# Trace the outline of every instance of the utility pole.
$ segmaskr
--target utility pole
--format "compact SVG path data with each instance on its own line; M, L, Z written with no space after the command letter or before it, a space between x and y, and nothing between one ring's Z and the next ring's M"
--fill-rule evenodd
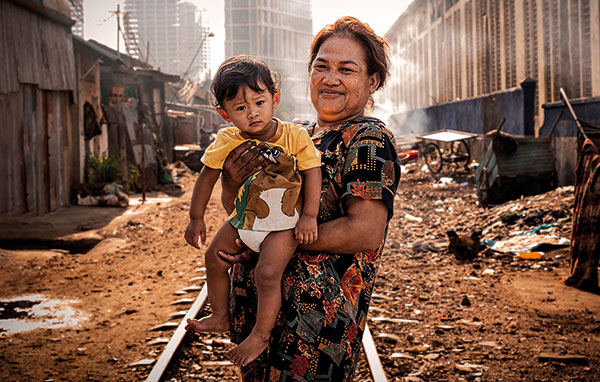
M124 13L120 11L120 4L117 4L117 9L118 10L110 12L114 15L116 15L117 21L117 52L119 58L120 56L120 41L121 25L120 27L121 14Z
M117 52L120 57L120 50L119 46L120 42L119 43L120 38L119 34L120 30L120 4L117 4Z

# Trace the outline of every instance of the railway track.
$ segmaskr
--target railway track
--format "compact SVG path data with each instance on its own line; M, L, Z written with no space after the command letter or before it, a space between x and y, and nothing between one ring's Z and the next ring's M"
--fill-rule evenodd
M165 348L157 360L145 382L160 382L171 364L175 361L177 352L187 334L185 327L187 318L196 318L199 312L206 306L208 299L206 283L204 285L199 294L177 327L174 333L169 340ZM363 347L372 378L374 382L387 382L387 378L380 360L370 331L368 325L366 325L362 341Z

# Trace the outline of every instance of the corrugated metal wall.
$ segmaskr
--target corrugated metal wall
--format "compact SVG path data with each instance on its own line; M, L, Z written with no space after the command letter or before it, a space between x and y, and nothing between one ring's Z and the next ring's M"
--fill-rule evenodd
M600 95L600 1L594 0L416 0L385 35L389 43L392 67L390 83L379 100L391 102L396 110L413 109L479 96L516 87L526 77L536 80L538 86L535 103L538 118L537 126L541 125L541 104L560 101L559 87L565 88L569 97L575 99Z

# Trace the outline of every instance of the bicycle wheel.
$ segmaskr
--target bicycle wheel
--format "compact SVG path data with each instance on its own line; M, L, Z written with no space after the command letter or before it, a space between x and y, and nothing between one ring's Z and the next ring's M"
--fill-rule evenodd
M449 161L456 165L457 171L461 167L467 169L470 162L470 151L468 146L464 140L458 141L453 141L450 150L450 156Z
M442 157L441 152L437 144L433 143L429 143L425 146L423 155L427 166L431 172L435 174L441 171L442 167Z

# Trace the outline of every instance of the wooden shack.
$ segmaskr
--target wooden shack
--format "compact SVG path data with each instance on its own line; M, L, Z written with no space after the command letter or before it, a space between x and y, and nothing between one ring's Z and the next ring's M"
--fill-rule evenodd
M75 155L71 147L76 138L77 126L72 117L75 105L73 93L76 87L75 68L71 30L74 20L33 0L0 0L0 93L0 214L43 214L69 204Z
M164 113L165 107L165 82L178 82L180 77L160 72L144 62L114 50L94 40L86 41L77 37L73 37L78 76L79 122L81 127L85 118L84 104L89 103L94 110L94 114L100 122L96 132L90 133L83 128L80 134L81 167L83 164L83 157L110 154L120 157L122 165L122 179L128 179L129 165L135 165L144 171L147 188L157 184L157 161L163 159L164 155L156 151L167 151L167 135ZM82 175L80 182L86 181Z

